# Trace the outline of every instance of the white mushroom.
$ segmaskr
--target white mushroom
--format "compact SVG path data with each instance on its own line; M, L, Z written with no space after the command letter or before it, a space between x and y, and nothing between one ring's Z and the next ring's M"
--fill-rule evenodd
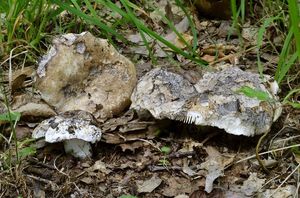
M154 118L159 119L167 118L173 120L178 120L203 126L211 126L220 128L231 134L250 136L258 135L270 130L272 124L280 115L280 104L277 100L276 94L278 90L276 82L271 85L271 91L261 79L259 74L243 71L236 67L229 67L220 71L206 72L197 83L193 85L179 75L159 68L152 70L140 79L131 97L132 103L130 107L138 112L150 112ZM244 86L250 87L256 90L264 92L269 96L270 101L262 101L257 98L250 98L243 94L238 92Z
M92 156L90 143L95 143L101 139L101 131L98 127L93 124L93 117L86 112L81 111L77 111L70 114L65 115L59 115L43 121L35 128L33 132L32 137L36 139L44 137L46 142L51 143L59 142L63 142L66 153L70 153L75 157L83 159Z

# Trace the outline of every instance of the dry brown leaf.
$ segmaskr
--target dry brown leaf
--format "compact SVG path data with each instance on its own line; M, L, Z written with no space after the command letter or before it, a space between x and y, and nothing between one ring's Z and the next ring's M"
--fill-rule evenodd
M15 130L16 132L16 136L18 140L20 140L31 137L32 129L28 128L30 127L22 126L16 126Z
M95 180L90 177L84 177L79 180L83 182L86 184L92 184L94 181Z
M191 45L193 38L193 36L189 34L185 33L183 33L181 34L182 38L186 41L184 42L185 41L180 40L182 39L177 36L174 43L176 47L179 47L177 48L183 49L187 47L185 43L185 42L187 43L190 45Z
M208 154L206 161L201 164L201 168L207 170L208 172L206 176L206 178L205 191L209 193L213 190L213 181L219 177L224 175L224 168L234 160L233 156L231 157L226 157L222 156L220 152L213 147L209 146L205 149Z
M134 152L135 152L135 150L139 148L144 147L146 143L141 141L134 141L136 142L128 143L121 144L118 146L120 146L123 152L125 152L127 150Z
M150 193L154 190L162 183L162 179L161 179L155 175L153 175L150 179L145 181L140 184L138 184L139 183L142 181L137 181L137 186L138 187L137 191L140 193Z
M91 167L84 169L88 172L92 172L99 171L105 174L107 174L111 173L111 170L107 168L106 164L103 161L99 160L95 162L94 165L91 166Z
M12 79L12 93L13 93L17 90L25 86L24 84L26 79L29 77L31 77L35 72L34 67L32 66L28 67L25 67L21 69L14 71Z
M202 55L201 59L209 63L214 62L216 60L216 56L207 55L207 54L203 56Z
M254 194L258 192L262 187L265 183L266 179L261 179L257 177L257 173L250 173L250 174L249 178L245 181L243 182L243 186L241 187L241 191L247 196L254 196Z
M165 181L168 186L164 188L162 193L163 195L168 197L172 197L185 193L190 194L192 191L192 187L191 182L187 179L186 178L174 177L176 176L168 178L166 181Z

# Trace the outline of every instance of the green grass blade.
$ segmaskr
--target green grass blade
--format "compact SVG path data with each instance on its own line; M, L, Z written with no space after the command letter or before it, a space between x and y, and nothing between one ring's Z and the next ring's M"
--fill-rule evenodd
M270 101L273 99L271 98L270 97L268 93L261 90L255 89L252 88L247 86L244 86L242 87L238 90L237 89L237 93L242 93L248 97L253 98L257 98L258 100L265 101Z
M111 34L121 40L125 40L125 38L121 35L118 33L113 29L108 26L100 21L99 18L95 18L84 13L82 11L75 8L59 0L51 0L52 2L61 7L61 8L66 10L73 14L78 16L82 18L86 21L94 25L98 26L98 27L106 32Z
M300 93L300 89L294 89L290 91L285 97L282 103L285 104L291 105L292 107L300 109L300 103L298 102L291 101L289 100L291 96L293 96L295 94Z
M258 32L257 39L257 56L258 70L261 77L262 79L263 75L263 70L264 68L262 64L261 65L260 54L260 49L263 43L264 35L266 31L267 27L269 27L273 22L279 18L279 14L278 16L272 17L266 19L263 24L260 28Z
M233 24L235 24L234 26L235 28L237 23L238 17L237 8L236 4L236 0L230 0L231 5L231 9L232 13Z
M18 122L20 120L21 114L18 112L8 112L10 113L6 113L0 114L0 120L3 121L11 121Z
M31 156L35 154L36 154L37 151L35 147L31 146L27 146L29 147L21 148L18 152L19 158L22 159L27 158L25 157Z
M90 12L91 12L92 16L98 18L97 14L89 0L84 0L85 3Z
M127 12L125 12L119 8L114 4L110 1L96 0L96 2L105 3L105 5L109 6L110 9L117 12L136 26L140 32L143 32L153 38L159 41L172 50L176 53L181 55L202 65L207 65L207 62L200 59L201 58L196 58L192 55L188 54L171 43L163 38L163 37L159 35L155 32L151 30L136 17L133 12L129 8L135 9L136 10L140 10L140 8L131 2L127 1L121 1L123 5L127 7ZM145 45L148 49L149 51L150 46L147 47L148 43L145 39L145 35L140 34L142 38L145 43Z
M140 29L141 30L153 38L154 38L160 42L168 47L176 53L181 55L201 65L205 65L209 64L205 61L199 58L196 58L182 50L177 47L173 44L168 41L161 36L159 35L155 32L151 30L147 27L139 20L135 17L137 16L131 16L134 17L134 22ZM124 5L124 4L128 5L128 0L121 0L122 4Z
M174 32L179 39L179 40L183 42L185 46L189 49L191 54L197 54L194 51L192 46L183 38L182 34L178 32L174 24L161 13L160 14L163 19L167 24L170 29Z
M279 74L277 75L277 79L275 76L275 78L278 83L279 84L280 84L286 75L289 70L296 61L298 57L298 54L296 53L294 53L286 63L285 61L280 69ZM275 72L277 73L277 71Z
M300 36L299 23L300 25L299 11L298 4L296 0L288 0L288 5L290 17L291 23L291 27L294 34L294 39L295 37L297 51L299 62L300 60Z
M288 52L290 47L291 40L293 36L293 32L291 28L287 36L286 37L279 57L278 64L275 75L275 79L279 85L281 81L285 74L283 76L283 69L285 65L285 61L287 56L288 56Z
M246 1L245 0L241 0L240 8L241 12L241 19L243 24L245 20L246 11L245 8L246 10Z
M140 23L139 22L134 15L131 9L132 5L131 4L129 8L129 6L128 2L123 1L121 0L121 2L125 8L127 12L128 16L130 19L135 25L138 29L142 39L149 53L149 55L152 61L155 61L154 56L147 40L142 29L142 26L144 26Z
M181 8L188 20L191 30L193 37L193 44L192 42L193 50L193 54L196 54L196 50L198 45L198 36L196 28L194 23L190 15L185 8L185 7L182 2L183 1L177 0L175 0L176 3L179 8Z
M72 3L77 10L81 10L80 5L78 4L76 0L71 0Z

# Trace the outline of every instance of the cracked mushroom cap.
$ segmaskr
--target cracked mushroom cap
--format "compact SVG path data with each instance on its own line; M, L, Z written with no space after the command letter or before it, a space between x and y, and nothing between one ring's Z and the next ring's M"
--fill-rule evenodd
M195 86L199 96L190 100L191 104L187 111L187 119L189 123L193 123L197 125L205 125L217 127L224 130L229 134L251 136L262 134L270 130L272 124L280 114L277 116L277 111L280 107L280 103L276 101L276 90L273 90L266 86L264 82L258 74L241 70L237 67L232 67L216 72L207 72L203 77ZM266 93L271 101L264 101L254 97L249 97L238 91L245 86L250 87L256 90Z
M136 72L134 64L128 59L122 55L111 45L104 39L97 38L87 31L80 34L65 34L53 40L53 45L46 55L45 54L39 64L37 71L38 79L37 77L36 87L40 92L42 99L55 108L56 112L63 113L68 111L79 110L86 111L94 115L97 120L104 120L120 113L130 105L130 97L136 84Z
M206 72L201 79L194 85L190 83L181 76L162 69L153 69L140 79L131 97L132 101L131 108L139 112L144 111L150 112L154 118L159 119L167 118L173 120L178 120L196 125L217 127L224 130L229 134L251 136L262 134L270 130L272 124L280 115L280 104L277 100L277 96L278 86L275 82L270 84L263 81L258 74L244 71L236 67L230 67L219 71ZM265 93L269 96L270 101L263 101L256 98L248 97L238 91L245 86L250 87Z
M171 119L175 119L177 115L181 112L184 105L189 98L196 95L196 90L192 84L188 80L184 79L181 75L174 73L168 71L160 68L155 68L143 76L139 81L132 94L131 99L132 103L130 108L135 110L139 113L140 112L147 111L151 113L154 118L158 119L162 119L166 118Z
M44 137L46 142L53 143L58 142L62 142L66 140L70 140L75 139L83 140L87 142L94 143L101 139L101 130L97 126L93 124L93 117L89 113L80 111L75 111L79 113L77 114L73 112L72 115L65 115L67 114L55 116L42 122L35 128L33 132L32 137L36 139Z

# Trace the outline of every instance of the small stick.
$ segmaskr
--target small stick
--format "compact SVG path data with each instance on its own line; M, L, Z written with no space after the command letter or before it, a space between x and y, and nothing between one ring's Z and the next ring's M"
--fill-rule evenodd
M29 158L28 161L32 163L36 163L36 164L44 167L47 168L54 170L56 170L56 168L54 166L46 164L42 162L37 161L31 158Z
M171 167L167 166L168 167L164 166L156 166L152 165L154 166L148 166L149 170L155 172L155 171L170 170L170 169L173 170L182 170L182 168L178 166L169 166Z
M258 154L259 156L275 152L284 150L289 149L295 147L299 147L300 145L300 144L297 144L289 146L276 149L275 149L261 153ZM245 161L249 160L256 157L256 155L252 155L252 156L247 157L238 161L233 164L235 164Z
M264 163L261 159L259 153L259 148L261 144L264 139L268 134L269 131L268 131L264 133L260 138L256 146L256 158L258 161L258 162L263 169L268 175L270 172L267 168Z
M53 182L53 181L38 177L31 175L25 174L25 176L26 176L37 181L43 182L50 185L51 186L51 190L55 191L60 188L59 187L56 183Z

